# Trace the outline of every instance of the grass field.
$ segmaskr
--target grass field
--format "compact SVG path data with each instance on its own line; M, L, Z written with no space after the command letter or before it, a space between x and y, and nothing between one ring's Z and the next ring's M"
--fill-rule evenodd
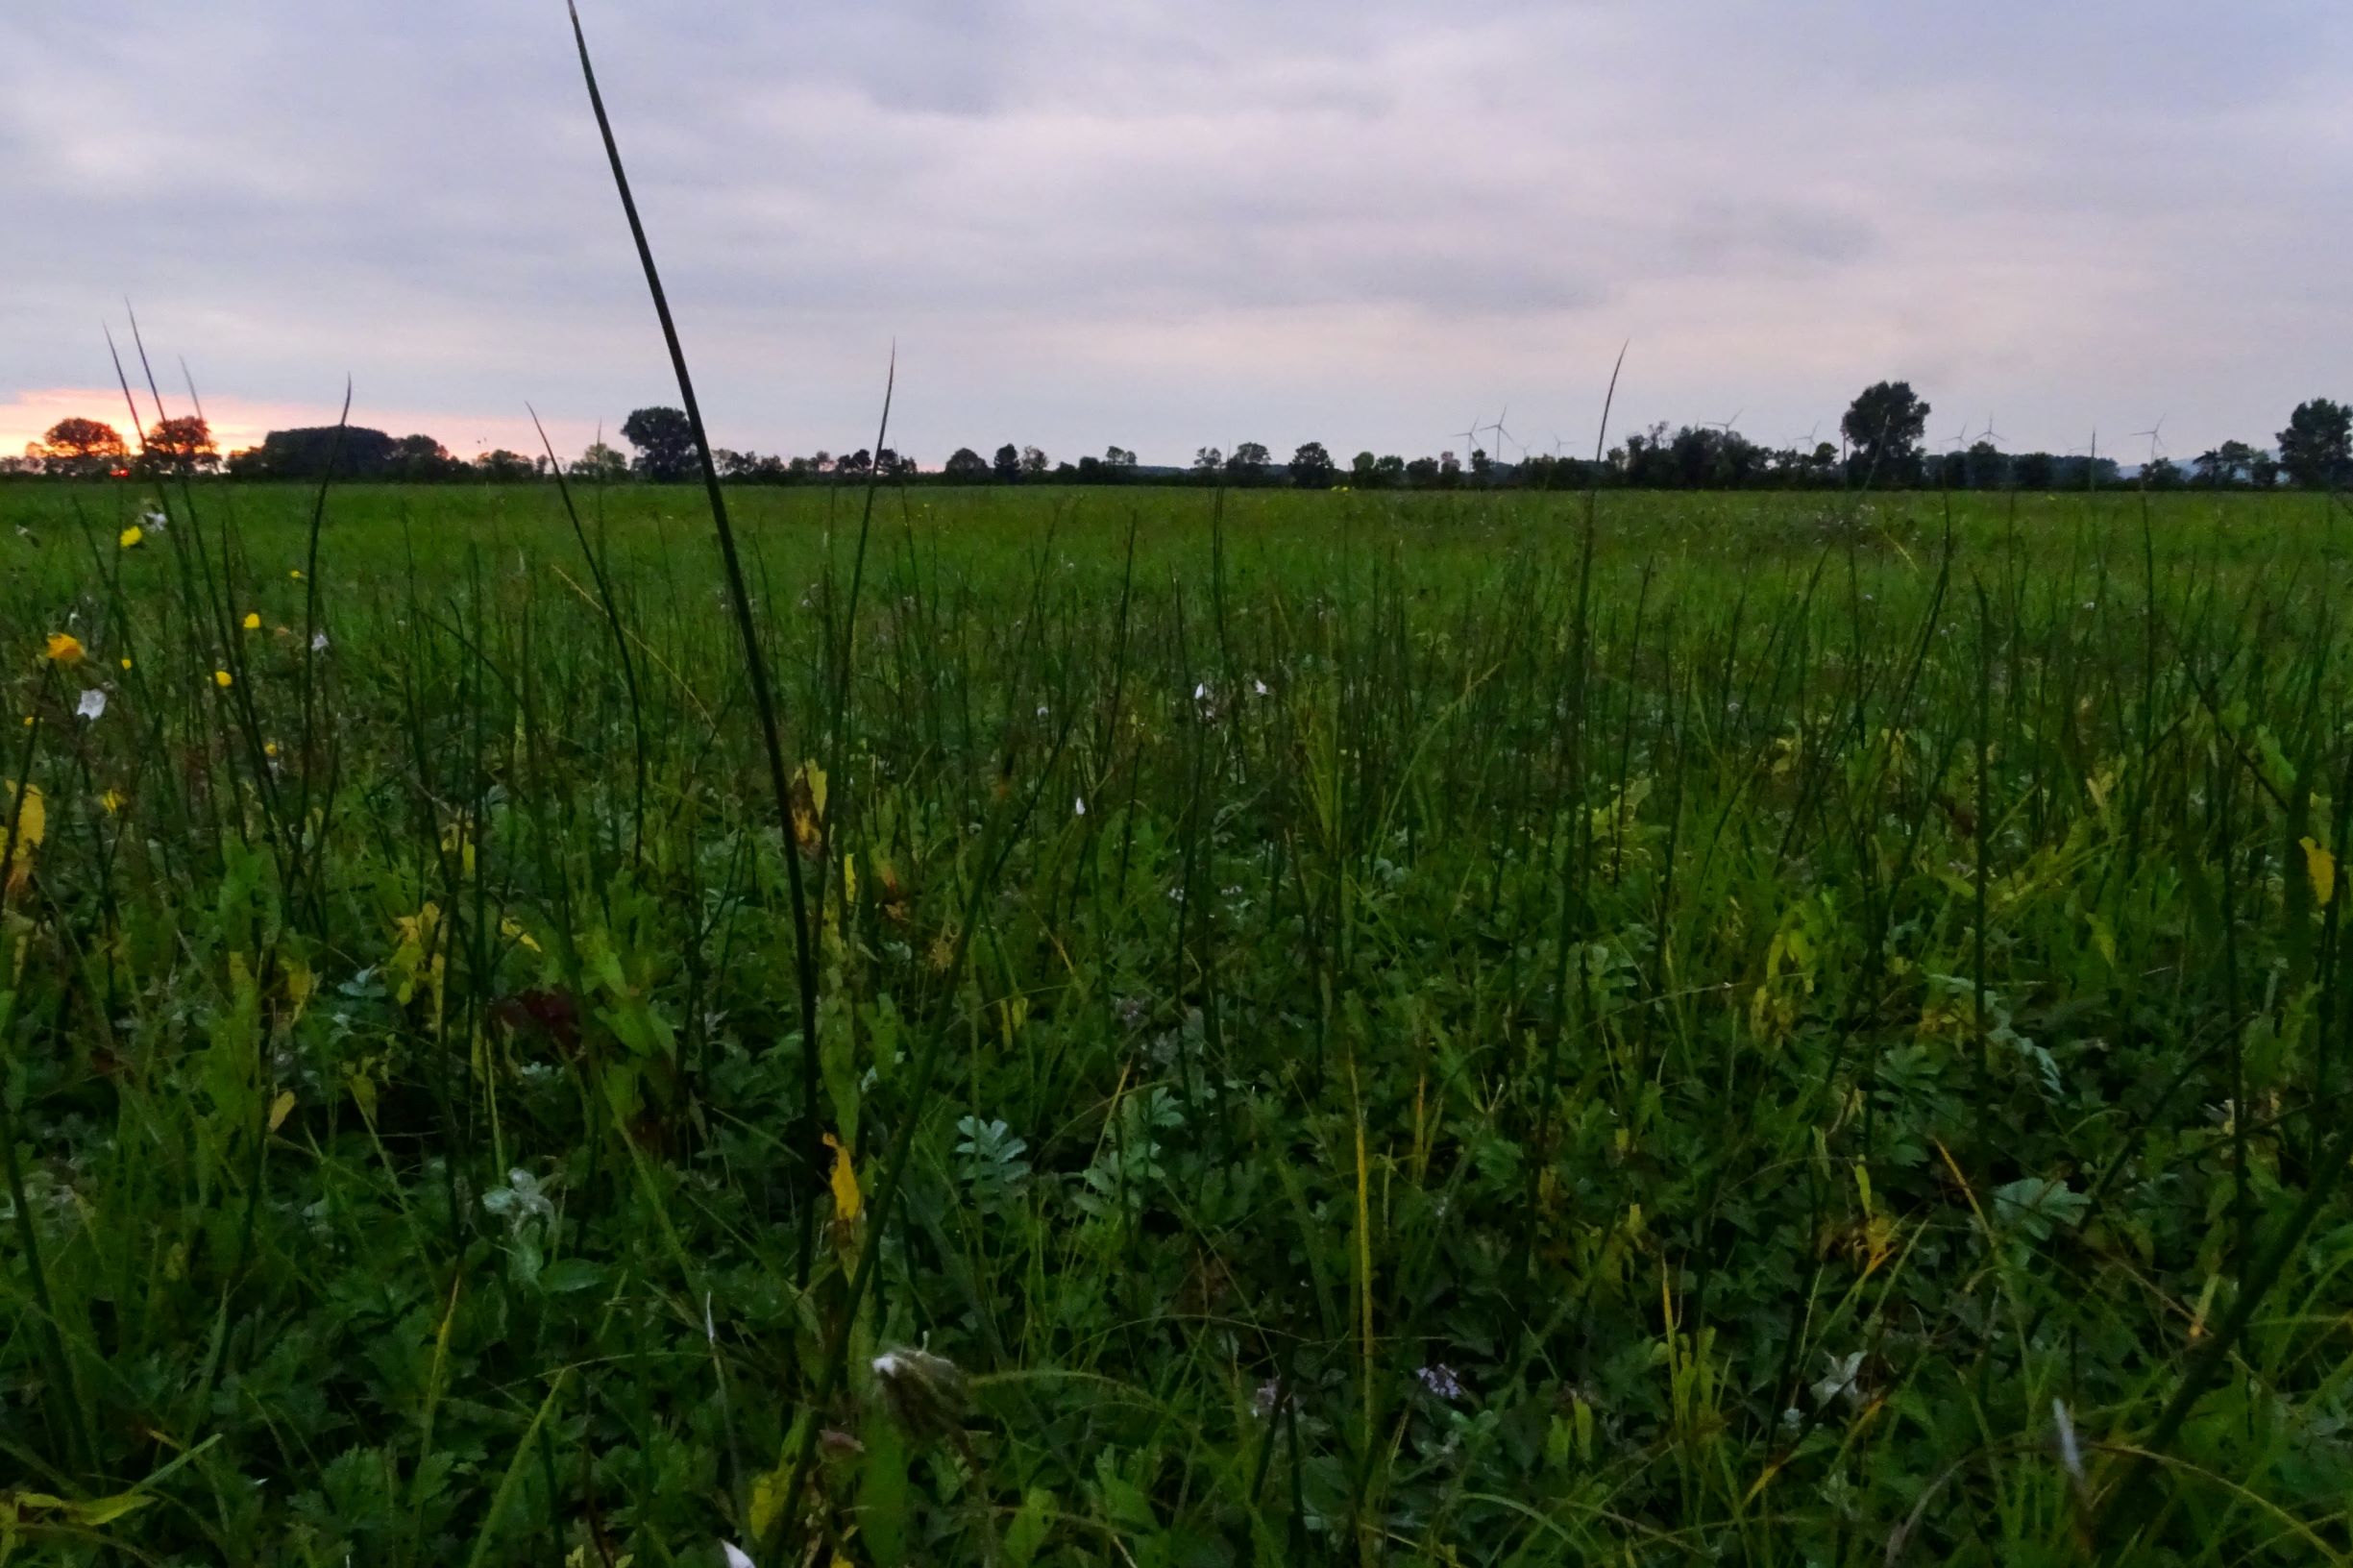
M0 1558L85 1562L716 1564L727 1540L767 1562L921 1563L2312 1563L2353 1551L2353 1204L2345 1193L2353 943L2334 854L2353 834L2353 696L2341 636L2353 519L2319 497L1600 496L1431 496L884 490L864 533L860 491L734 491L797 809L783 821L699 492L638 487L578 497L578 534L552 488L335 491L277 488L151 490L0 486L6 1211L0 1256Z

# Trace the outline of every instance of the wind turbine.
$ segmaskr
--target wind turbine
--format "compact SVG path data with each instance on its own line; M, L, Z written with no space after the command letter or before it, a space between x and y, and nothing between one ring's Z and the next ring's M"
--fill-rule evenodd
M1475 414L1469 428L1464 432L1457 432L1463 443L1465 455L1477 446L1479 432L1481 429Z
M1504 423L1508 411L1507 404L1495 422L1484 428L1498 437L1495 455L1500 460L1503 456L1503 443L1507 441L1520 447L1522 454L1526 453L1526 446L1510 434Z
M2094 427L2088 447L2070 447L2067 452L2067 455L2084 455L2086 459L2086 490L2096 488L2097 475L2097 430Z

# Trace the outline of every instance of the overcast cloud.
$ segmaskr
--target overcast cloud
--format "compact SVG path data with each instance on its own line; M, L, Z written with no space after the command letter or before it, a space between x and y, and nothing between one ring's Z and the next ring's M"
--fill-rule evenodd
M1611 357L1629 340L1622 421L1725 419L1773 445L1825 430L1865 381L1906 377L1934 404L1934 444L1992 420L2007 446L2119 450L2159 417L2178 456L2232 435L2266 442L2302 397L2352 393L2344 260L2353 233L2353 12L2305 2L1896 5L1858 0L1471 5L1124 0L800 6L584 3L591 45L718 441L787 453L868 444L892 340L900 354L894 444L935 465L955 446L1034 441L1061 458L1119 444L1164 463L1241 440L1432 453L1507 404L1512 431L1536 449L1589 447ZM184 355L217 427L240 445L273 425L331 420L348 373L361 422L434 433L458 452L526 444L527 399L568 450L674 389L577 78L560 3L213 0L200 8L106 2L0 13L0 452L66 412L121 413L100 329L134 303L172 401Z

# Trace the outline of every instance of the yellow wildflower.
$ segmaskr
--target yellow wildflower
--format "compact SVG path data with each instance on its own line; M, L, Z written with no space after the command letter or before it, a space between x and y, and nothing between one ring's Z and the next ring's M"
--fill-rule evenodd
M79 664L85 656L85 649L81 642L70 633L55 632L48 636L44 650L44 657L60 665Z
M227 670L216 670L212 678L217 688L226 689L233 685L233 676Z
M118 537L119 548L125 551L137 548L142 544L145 536L143 528L135 524L122 529Z
M249 611L244 618L242 625L243 628L250 631L259 629L261 623L261 619L257 611Z

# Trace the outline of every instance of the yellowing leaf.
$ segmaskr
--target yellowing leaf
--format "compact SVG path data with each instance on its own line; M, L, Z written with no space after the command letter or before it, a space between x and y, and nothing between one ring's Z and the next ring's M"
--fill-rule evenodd
M438 938L441 914L437 901L427 901L417 915L395 917L394 923L399 940L386 967L394 980L394 997L401 1005L407 1005L422 988L429 992L437 1017L442 1008L446 957Z
M2317 906L2325 908L2333 896L2336 859L2332 852L2309 835L2300 841L2305 855L2306 867Z
M791 827L795 844L804 854L814 857L823 853L823 830L827 795L827 774L815 761L806 761L797 769L791 781Z
M748 1513L751 1539L765 1538L782 1507L789 1481L789 1456L780 1456L776 1470L755 1477Z
M23 807L15 827L16 841L20 848L37 848L45 838L45 806L42 793L37 786L27 784L24 788Z
M860 1212L862 1197L849 1152L831 1133L822 1135L823 1143L833 1150L835 1157L830 1179L837 1221L846 1223L855 1219Z
M282 959L281 965L286 994L294 1017L298 1019L306 1009L307 1003L316 991L315 977L306 962L297 956Z
M15 852L5 868L5 876L0 876L0 894L12 894L20 890L31 874L36 852L45 837L45 806L39 787L27 783L24 787L21 807L12 824L0 824L0 845L5 845L8 833L12 832L15 838Z
M291 1089L280 1092L272 1103L268 1118L268 1132L276 1133L294 1108L296 1097Z

